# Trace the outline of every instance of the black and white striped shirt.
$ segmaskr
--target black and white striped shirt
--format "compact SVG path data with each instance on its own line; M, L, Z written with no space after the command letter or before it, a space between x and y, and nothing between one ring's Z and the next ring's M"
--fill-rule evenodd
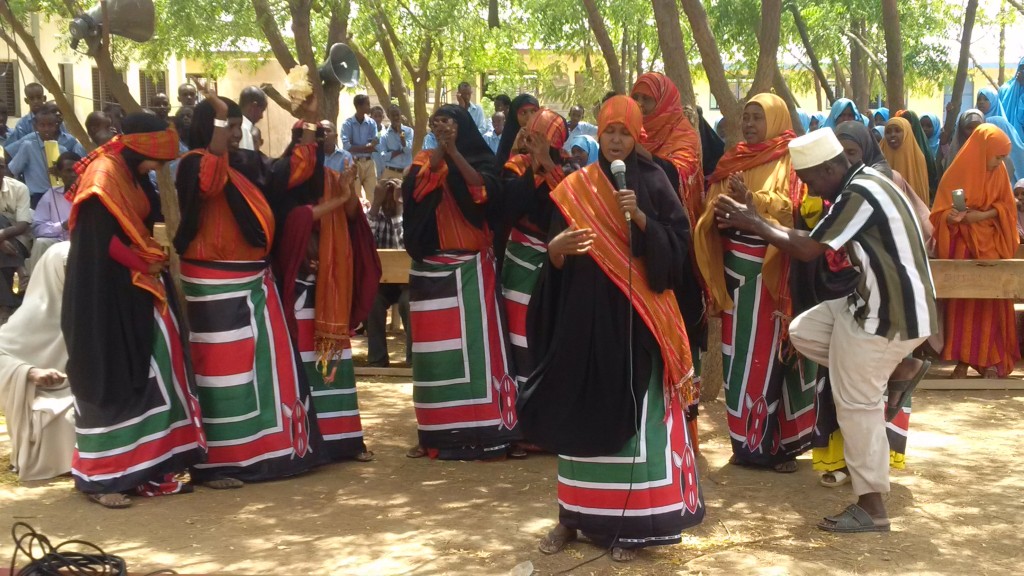
M856 293L850 296L851 310L861 327L867 332L893 340L907 340L929 336L937 331L937 319L934 289L926 250L917 218L907 199L893 182L872 168L859 164L850 170L843 188L829 211L811 232L811 237L835 249L845 246L852 262L862 273Z

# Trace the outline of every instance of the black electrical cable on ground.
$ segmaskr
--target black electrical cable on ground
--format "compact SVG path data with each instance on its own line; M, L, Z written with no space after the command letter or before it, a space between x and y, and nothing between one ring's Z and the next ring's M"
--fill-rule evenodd
M632 300L633 294L632 284L633 272L632 258L633 260L632 225L628 218L626 223L627 229L628 288L627 299L628 321L627 328L628 340L627 344L628 364L628 383L631 394L634 416L638 410L638 404L634 387L633 358L633 323L634 313ZM621 532L630 497L633 491L633 482L635 467L641 441L639 424L634 417L635 442L630 471L629 486L620 516L616 532L607 548L599 555L556 573L558 575L567 574L572 571L596 561L610 554L615 547Z
M106 554L98 545L82 540L70 540L53 546L45 535L41 534L26 523L16 522L12 527L11 533L14 543L14 549L10 565L10 575L18 576L127 576L127 567L125 561L118 556ZM15 573L18 556L24 555L28 564ZM174 570L164 569L149 574L177 574ZM70 551L66 548L73 545L88 551ZM24 531L19 536L19 527Z

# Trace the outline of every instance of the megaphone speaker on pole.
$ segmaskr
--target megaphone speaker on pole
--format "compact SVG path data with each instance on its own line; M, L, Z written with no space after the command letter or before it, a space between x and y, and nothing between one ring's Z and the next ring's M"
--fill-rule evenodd
M319 74L322 81L329 84L340 84L350 88L358 84L360 77L360 73L358 61L353 50L343 43L336 43L330 49L328 57L319 69Z
M137 42L145 42L152 38L155 28L155 10L152 0L107 0L85 13L80 14L73 19L69 27L72 40L72 49L76 49L80 41L85 40L91 52L96 49L104 32L103 27L105 22L110 26L106 33L127 38ZM104 5L106 13L104 16Z

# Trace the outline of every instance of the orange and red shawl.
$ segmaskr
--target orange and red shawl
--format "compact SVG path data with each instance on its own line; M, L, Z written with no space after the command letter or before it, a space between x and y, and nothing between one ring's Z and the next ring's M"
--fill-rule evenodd
M73 191L73 203L69 221L69 229L74 229L81 203L93 197L98 198L107 210L117 221L129 239L132 251L147 263L162 262L166 257L162 248L152 236L144 221L151 209L150 203L121 154L122 149L128 148L148 158L164 161L174 160L179 152L178 134L172 127L165 131L119 135L106 144L96 149L74 167L80 176ZM132 281L134 285L151 293L158 301L162 310L167 304L166 288L157 277L132 270Z
M439 245L441 250L464 250L476 252L486 251L491 245L492 237L485 224L483 229L473 226L464 216L447 184L449 169L447 163L442 162L436 170L431 167L431 151L425 150L418 153L412 164L420 168L417 174L413 197L418 202L437 189L442 187L442 198L435 211L437 224ZM487 192L484 186L466 186L475 204L487 203Z
M592 164L570 175L551 193L551 197L572 228L590 228L596 235L593 246L589 253L605 274L626 296L658 342L665 367L664 379L666 394L678 389L686 406L696 398L696 388L693 381L693 368L686 330L674 291L654 292L648 284L645 263L640 259L633 259L632 291L628 279L630 262L627 225L617 204L615 190L598 164Z
M657 103L655 110L649 115L643 117L644 138L641 143L652 154L670 161L679 173L679 196L688 213L691 229L703 212L704 182L701 156L702 152L700 136L686 117L677 87L665 75L655 72L642 74L633 87L632 93L643 93L653 98Z
M755 144L740 143L724 155L710 179L711 185L705 209L694 230L695 256L709 292L712 311L732 309L733 303L725 282L724 258L720 232L716 224L714 206L717 196L728 192L728 176L742 171L745 184L753 194L756 206L762 217L787 227L793 228L804 193L804 187L792 168L788 148L789 142L795 137L789 112L784 101L774 94L757 94L748 104L757 104L764 110L767 127L765 141ZM775 300L777 310L786 317L791 316L791 303L789 297L789 258L773 246L769 246L762 267L762 272L768 291Z
M611 124L623 124L627 129L634 140L640 143L643 132L643 120L642 111L639 106L632 98L621 95L612 97L603 104L598 116L598 140Z
M537 133L543 135L552 148L562 149L568 136L568 129L564 119L556 112L547 108L543 108L532 117L526 128L527 131Z
M1012 258L1018 246L1016 204L1005 166L1001 161L993 170L987 170L987 163L992 158L1009 154L1011 149L1011 141L999 128L991 124L981 124L970 137L945 173L938 188L930 219L934 227L937 253L938 258L952 258L953 231L957 230L966 243L972 257L978 259L1005 259ZM956 189L963 189L967 206L970 210L986 211L994 208L998 217L970 224L965 222L951 225L946 220L948 213L953 209L952 192Z

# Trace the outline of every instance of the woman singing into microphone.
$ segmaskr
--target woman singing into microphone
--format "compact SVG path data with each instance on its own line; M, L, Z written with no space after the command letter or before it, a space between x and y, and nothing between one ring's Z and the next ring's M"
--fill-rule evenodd
M633 100L620 95L607 101L599 114L600 160L568 176L551 193L554 209L547 236L549 261L529 307L528 335L540 364L527 383L519 415L526 436L546 450L559 454L558 484L559 524L540 543L540 551L551 555L563 549L580 532L600 546L611 547L613 561L631 561L639 547L679 543L682 531L701 522L704 512L692 444L683 419L683 409L695 395L692 362L676 290L686 269L690 234L686 211L661 168L634 152L642 127L642 111ZM610 164L618 159L626 164L626 189L616 193Z

